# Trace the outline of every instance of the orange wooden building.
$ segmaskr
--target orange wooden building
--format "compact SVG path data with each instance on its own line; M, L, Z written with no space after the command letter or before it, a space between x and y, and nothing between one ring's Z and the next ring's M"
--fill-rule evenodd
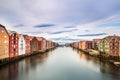
M4 26L0 24L0 59L7 58L9 57L9 35L5 27Z

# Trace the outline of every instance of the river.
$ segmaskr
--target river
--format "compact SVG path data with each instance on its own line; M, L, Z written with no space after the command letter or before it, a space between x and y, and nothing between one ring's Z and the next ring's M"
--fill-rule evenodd
M43 54L38 54L34 56L29 57L4 66L0 68L0 80L120 80L120 68L109 64L107 63L101 62L99 59L90 57L90 56L84 54L84 53L77 50L75 50L69 47L59 47L55 49L50 51Z

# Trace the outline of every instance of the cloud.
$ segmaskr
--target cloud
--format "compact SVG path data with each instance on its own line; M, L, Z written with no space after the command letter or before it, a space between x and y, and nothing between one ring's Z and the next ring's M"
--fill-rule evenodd
M98 27L111 27L109 26L119 27L120 25L120 20L116 21L114 21L103 23L99 24Z
M77 29L74 29L70 30L66 30L55 32L50 33L52 34L58 34L71 32L73 31L77 31Z
M96 36L107 35L107 33L98 33L96 34L87 34L77 35L80 37L85 37L92 36Z
M38 31L40 32L34 31L36 32L22 32L27 34L29 33L32 34L41 34L43 32Z
M75 28L77 26L65 26L67 27L63 27L66 28Z
M42 24L34 26L36 28L45 28L55 26L55 24Z
M85 32L90 32L90 30L85 30Z
M17 25L13 26L15 27L25 27L25 25L23 24L19 24Z

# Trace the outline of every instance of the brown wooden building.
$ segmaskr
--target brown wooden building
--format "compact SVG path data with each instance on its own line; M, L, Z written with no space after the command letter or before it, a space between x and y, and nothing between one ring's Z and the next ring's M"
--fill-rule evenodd
M30 48L31 52L34 52L39 51L39 42L35 36L30 42Z
M110 40L109 40L110 44L109 44L110 45L110 54L111 56L120 56L120 37L119 36L116 36L114 35L114 36L109 36L110 37ZM109 38L108 39L109 39Z

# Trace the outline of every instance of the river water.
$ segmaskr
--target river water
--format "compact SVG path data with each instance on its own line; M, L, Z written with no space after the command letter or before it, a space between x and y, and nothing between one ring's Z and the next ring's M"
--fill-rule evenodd
M93 58L77 50L73 50L72 48L68 47L58 47L56 49L43 54L39 54L31 57L26 58L22 60L12 63L0 68L0 80L120 80L120 68L109 64L107 63L102 62L98 59Z

